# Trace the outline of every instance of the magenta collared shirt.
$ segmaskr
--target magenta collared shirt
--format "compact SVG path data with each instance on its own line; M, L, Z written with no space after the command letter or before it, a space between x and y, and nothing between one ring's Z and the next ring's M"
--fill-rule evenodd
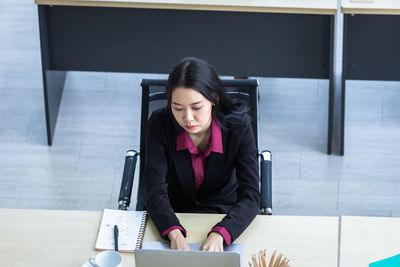
M211 130L211 134L210 139L203 153L200 153L190 137L189 133L183 129L182 129L177 138L177 145L176 150L178 151L188 149L191 156L191 160L195 179L195 190L199 190L203 184L204 178L204 171L206 159L210 154L212 152L223 153L222 136L221 132L221 128L217 121L212 117ZM231 244L231 236L225 227L219 226L214 226L210 232L217 232L221 234L226 244L229 245ZM171 231L175 229L180 229L186 237L186 231L179 226L172 226L164 231L161 235L165 238L167 234Z
M210 154L212 152L223 153L222 136L221 132L221 128L216 120L213 117L211 124L211 135L208 143L203 153L200 153L190 137L189 133L183 129L182 129L177 138L177 145L176 150L178 151L188 149L191 156L191 160L194 173L195 181L195 190L199 190L204 180L204 170L206 159Z

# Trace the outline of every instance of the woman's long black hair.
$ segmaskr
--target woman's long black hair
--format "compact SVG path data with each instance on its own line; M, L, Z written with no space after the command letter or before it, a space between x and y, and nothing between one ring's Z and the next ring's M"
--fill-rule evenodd
M227 127L230 121L239 124L246 124L250 122L250 118L247 105L243 102L234 103L226 91L224 86L212 66L211 66L204 60L194 57L189 57L184 59L175 66L170 74L167 82L166 89L169 110L171 111L171 102L172 92L179 87L191 88L197 91L214 104L212 113L218 120L222 127Z

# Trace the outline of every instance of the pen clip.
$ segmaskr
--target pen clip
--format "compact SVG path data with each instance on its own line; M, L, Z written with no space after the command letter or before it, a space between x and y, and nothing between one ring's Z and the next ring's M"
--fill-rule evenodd
M118 251L118 242L119 230L117 225L114 225L114 245L115 251Z

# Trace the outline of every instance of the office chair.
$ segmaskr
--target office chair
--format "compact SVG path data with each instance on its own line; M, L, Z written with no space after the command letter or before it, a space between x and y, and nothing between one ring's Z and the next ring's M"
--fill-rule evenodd
M140 152L135 150L128 150L126 154L122 181L119 198L119 209L125 210L129 209L137 158L140 154L141 159L140 164L137 199L136 210L145 210L144 185L143 177L145 148L145 141L148 119L153 111L167 105L167 99L165 89L167 80L163 79L143 79L141 83L142 91L141 121L140 144ZM222 81L228 93L234 101L243 101L248 105L257 147L258 149L258 80L254 79L228 80L223 79ZM261 195L260 208L260 214L267 215L272 215L272 153L266 149L258 153L260 166L260 174L259 187Z

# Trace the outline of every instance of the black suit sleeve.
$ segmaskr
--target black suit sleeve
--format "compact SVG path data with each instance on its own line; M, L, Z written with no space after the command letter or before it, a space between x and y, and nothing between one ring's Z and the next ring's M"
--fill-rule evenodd
M237 190L237 202L230 210L221 222L216 225L225 227L229 232L231 234L232 242L242 233L253 220L258 213L259 209L260 198L258 186L259 178L259 172L257 156L257 149L255 143L251 125L249 123L245 128L239 142L238 152L235 159L236 175L239 186Z
M143 174L144 181L146 206L151 218L160 233L160 234L170 227L175 225L183 228L175 214L170 203L167 191L166 174L168 169L167 154L167 134L165 128L162 124L162 118L152 115L148 123L147 134L146 138L144 176Z

